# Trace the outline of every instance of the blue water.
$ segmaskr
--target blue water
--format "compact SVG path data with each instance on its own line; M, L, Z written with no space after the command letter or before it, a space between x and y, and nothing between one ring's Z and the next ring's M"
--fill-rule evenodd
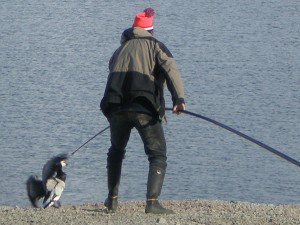
M85 0L61 1L55 0L47 2L35 0L23 1L1 1L0 8L0 127L1 131L0 148L0 169L2 176L0 184L0 205L18 205L24 207L30 207L25 190L25 181L30 174L41 175L42 166L50 157L63 152L72 152L96 133L109 125L99 109L99 102L103 93L108 71L107 64L112 53L119 45L121 31L132 25L134 14L149 6L156 8L155 27L155 36L166 44L173 54L181 71L185 86L187 109L224 123L300 161L299 147L300 142L300 4L298 0L278 1L247 0L215 1L206 0L190 1L163 1ZM198 199L235 200L268 203L300 203L300 172L299 168L256 145L221 128L197 118L186 115L175 116L168 112L168 124L164 126L168 147L168 169L161 199ZM62 197L62 203L103 202L107 194L106 183L106 153L109 146L109 131L90 142L72 157L65 171L68 175L65 192ZM138 134L134 131L127 148L120 188L120 201L145 199L148 163ZM171 106L170 97L167 93L167 104Z

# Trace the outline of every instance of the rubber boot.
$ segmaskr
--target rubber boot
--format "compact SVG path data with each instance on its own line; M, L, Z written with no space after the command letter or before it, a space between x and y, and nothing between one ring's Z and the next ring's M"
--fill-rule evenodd
M108 163L107 167L108 191L109 191L108 196L104 203L108 210L114 212L117 210L118 202L118 193L120 181L121 173L122 162L118 163Z
M149 171L148 177L147 188L147 194L146 196L147 198L145 210L145 213L160 214L174 214L174 211L165 208L161 206L158 200L159 195L160 195L164 179L165 173L165 169L156 168L151 167Z
M108 211L115 212L117 209L118 204L117 197L117 196L114 197L108 196L105 201L104 204Z

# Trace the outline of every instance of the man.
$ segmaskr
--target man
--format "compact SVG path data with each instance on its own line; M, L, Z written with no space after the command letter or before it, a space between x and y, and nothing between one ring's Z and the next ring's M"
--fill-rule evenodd
M132 27L124 31L121 38L121 46L115 51L110 60L109 65L109 75L104 95L100 105L103 112L110 124L111 140L111 146L107 155L108 196L104 203L108 210L116 211L118 203L117 199L121 173L122 162L125 155L125 149L130 136L131 129L136 128L144 144L144 149L149 161L149 171L147 184L146 205L145 212L157 214L172 214L174 212L161 206L158 200L162 187L167 166L166 145L164 134L161 123L164 118L165 108L163 93L164 84L166 83L172 97L173 105L173 112L179 114L181 110L185 109L183 86L178 69L172 55L165 45L153 37L153 23L154 9L148 8L135 16L134 22Z

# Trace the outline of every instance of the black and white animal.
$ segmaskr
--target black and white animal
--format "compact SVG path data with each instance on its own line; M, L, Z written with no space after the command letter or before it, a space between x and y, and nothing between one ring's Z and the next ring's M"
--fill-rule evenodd
M63 172L62 168L68 164L66 162L68 158L68 154L62 154L55 156L48 161L47 161L43 168L42 173L42 180L37 177L38 176L33 175L29 177L26 183L27 189L27 194L32 206L37 208L40 207L38 203L40 199L44 197L43 204L43 208L47 208L52 206L56 207L60 207L59 199L61 195L65 188L66 173Z

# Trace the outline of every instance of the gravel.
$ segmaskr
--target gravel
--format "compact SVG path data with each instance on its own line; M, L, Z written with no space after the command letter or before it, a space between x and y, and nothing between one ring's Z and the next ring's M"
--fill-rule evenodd
M173 210L177 213L173 215L153 215L144 213L145 202L141 201L132 201L120 202L117 212L113 213L107 212L102 203L98 204L64 205L58 209L56 208L43 209L0 206L0 224L7 225L11 224L15 225L22 224L76 224L119 225L140 225L145 224L184 225L203 224L207 225L214 224L248 224L264 224L281 225L286 224L291 225L296 224L300 224L300 205L284 205L264 204L230 201L211 201L201 200L167 201L160 201L163 206Z

